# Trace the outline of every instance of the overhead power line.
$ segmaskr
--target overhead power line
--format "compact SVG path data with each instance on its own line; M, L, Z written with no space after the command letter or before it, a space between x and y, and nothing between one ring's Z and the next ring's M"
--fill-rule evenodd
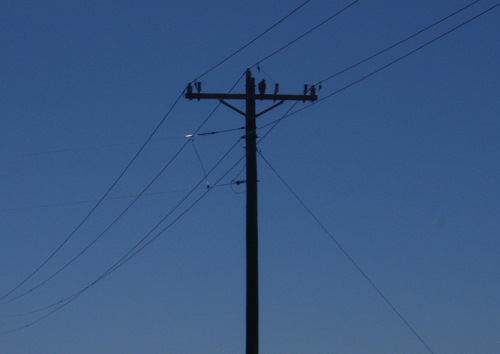
M288 190L297 200L307 212L330 238L344 255L358 271L370 285L382 298L391 309L409 329L416 337L427 349L431 354L433 351L430 347L417 332L409 322L384 294L361 267L333 235L324 225L299 196L270 163L263 155L261 151L257 151L264 161L275 174Z
M85 150L100 149L130 145L134 145L143 144L143 142L125 142L113 143L97 145L92 145L76 147L66 147L57 149L38 151L34 151L22 153L4 154L0 155L0 159L14 158L23 157L36 156L49 154L70 152L85 151ZM151 139L150 142L154 142L170 140L178 139L182 139L185 137L180 136L176 137L172 137L155 139Z
M354 81L331 93L317 100L315 103L307 105L305 107L292 111L296 104L293 104L289 110L279 118L260 127L259 129L261 129L272 126L269 130L271 130L284 119L296 114L320 102L330 98L335 95L363 81L385 69L393 65L411 55L442 38L467 24L477 19L487 13L493 10L500 5L498 2L497 4L487 9L467 20L447 31L412 50L392 61ZM320 83L330 79L339 74L337 73L325 78L316 82ZM447 16L448 19L451 16Z
M28 277L21 283L0 299L0 304L4 304L16 300L33 293L33 291L44 285L59 274L80 257L111 229L125 214L143 195L156 181L166 170L180 154L190 142L195 134L197 134L213 115L220 105L220 103L216 105L216 106L195 131L193 135L191 135L181 147L154 177L122 212L95 238L87 246L49 276L26 291L5 301L5 298L11 294L27 281L33 275L43 267L64 244L60 245L59 248L54 251L51 256ZM229 91L230 93L242 78L244 74L243 73ZM103 200L102 198L99 202L100 204Z
M169 115L184 93L184 90L179 96L167 113L153 131L146 141L141 147L133 158L122 172L97 203L78 225L54 251L33 271L15 286L0 297L0 301L3 300L24 284L43 268L62 248L67 243L94 212L111 191L137 158ZM218 63L201 75L197 77L194 81L199 79L213 70L253 43L266 34L312 0L307 0L273 25L252 40L230 55Z
M412 54L418 50L440 38L449 33L471 21L482 15L487 12L492 10L500 4L497 4L480 14L469 20L465 22L451 30L422 46L400 58L377 70L359 80L358 80L340 90L342 90L355 84L376 73L382 70L400 60L411 54ZM297 113L302 110L309 107L309 106L306 107L297 111L295 111L290 114L283 116L280 120L293 114ZM22 284L21 284L13 290L12 291L14 291L32 276L32 275L28 277L28 278L24 280ZM324 98L325 99L332 96L332 95L337 93L341 91L337 91L332 94L331 94ZM171 109L173 109L173 108L179 99L181 97L179 97L172 107ZM12 293L13 292L8 293L10 294L4 295L4 298ZM209 192L207 190L204 195ZM158 237L160 236L158 234L155 238L155 240L157 236ZM167 113L167 115L169 114L171 110ZM120 266L124 263L122 263L118 266ZM113 269L111 272L115 270L117 269ZM60 307L65 306L66 302L65 304ZM165 116L164 120L167 117ZM125 173L126 169L125 171L122 173ZM114 184L113 186L110 188L113 188ZM134 253L134 255L136 254L138 253ZM127 260L129 259L131 258L127 258ZM120 177L118 178L121 178L121 174ZM37 269L35 272L38 271ZM73 300L74 299L70 300L73 301ZM39 320L35 321L38 322L38 321ZM143 147L145 146L144 144ZM138 156L137 154L136 157ZM104 196L103 199L105 198ZM141 250L143 249L142 247ZM81 294L77 295L78 296ZM46 317L45 315L44 318ZM26 327L21 327L24 328Z
M56 248L42 263L16 285L0 297L0 301L4 300L8 296L18 289L42 269L64 246L76 233L81 227L90 217L109 194L135 161L165 121L184 94L184 89L179 96L174 102L170 108L143 144L136 153L123 170L94 206L73 230Z
M73 152L89 150L96 149L101 149L131 145L138 145L144 143L136 141L137 142L122 142L106 144L97 145L93 145L74 147L68 147L57 149L39 151L35 151L23 153L19 153L7 154L0 155L0 159L17 158L22 157L37 156L58 153ZM195 135L200 136L219 134L239 130L243 130L245 127L240 127L236 128L232 128L213 131L204 132L200 132ZM150 143L163 141L184 139L188 136L184 135L183 136L169 137L153 139L150 140Z
M497 4L468 20L462 23L432 40L427 42L406 54L365 76L321 99L320 101L330 97L359 82L390 66L421 49L439 39L468 23L497 7L500 4ZM294 112L289 113L290 110L286 113L278 120L270 123L276 125L281 120L307 108L311 106L307 106ZM474 2L459 10L430 26L426 27L427 29L438 23L439 23L468 7L477 2L478 1L474 1ZM404 39L391 46L391 48L400 43L408 39ZM332 75L320 81L325 81L333 77ZM263 139L269 132L272 128L259 140L259 141ZM420 30L417 34L422 32L424 30ZM409 37L415 36L415 34ZM368 57L373 58L374 56ZM388 50L387 48L384 50Z
M262 37L273 29L279 25L288 18L312 0L307 0L271 26L265 30L260 34L231 54L194 79L191 81L193 82L198 80L212 71L230 59Z
M329 76L313 85L317 85L327 81L339 75L351 70L356 67L384 53L395 47L400 45L405 42L430 29L456 15L477 3L482 0L475 0L458 10L452 13L424 28L391 45L346 68L339 71Z
M323 21L316 25L312 28L286 44L265 57L260 60L250 67L254 67L267 60L291 45L296 42L308 35L323 25L332 20L339 15L358 2L360 0L355 0Z
M0 301L3 300L32 278L35 274L47 264L73 236L92 214L107 196L146 146L178 102L184 91L183 91L158 125L128 165L111 186L87 215L61 244L31 273L10 290L0 297ZM245 45L198 77L193 81L197 80L225 62L244 49L260 38L296 12L312 0L307 0L258 36Z
M449 30L403 55L385 65L374 71L364 76L359 79L354 81L347 85L319 99L316 103L323 101L343 91L348 88L353 86L366 79L391 66L424 48L458 29L475 20L487 13L493 10L500 5L498 2L497 4L485 10L471 18L463 22ZM310 105L303 108L297 110L289 114L288 116L295 114L309 107Z
M64 202L47 204L31 205L27 206L15 207L0 209L0 213L17 211L33 209L66 206L70 206L82 204L92 203L98 201L98 199L90 199L88 200L81 200ZM162 191L146 193L142 194L142 197L149 196L160 195L171 194L189 191L189 189L178 189L176 190ZM107 201L136 198L139 194L135 194L131 195L121 195L113 197L109 197L105 199ZM210 187L218 187L227 186L230 184L223 184L221 185L214 185Z
M25 329L43 320L63 308L118 269L136 256L162 235L185 215L209 193L213 188L208 189L185 209L167 225L154 236L146 242L150 235L164 223L192 194L203 183L204 178L199 181L182 200L178 202L176 206L169 211L163 218L124 255L97 278L86 286L74 293L56 302L38 309L23 313L20 313L3 317L15 317L34 314L46 310L53 308L54 309L40 317L22 326L6 331L0 333L0 335L5 335ZM229 154L239 143L240 138L234 143L210 170L208 176L222 163ZM235 162L215 183L217 185L245 158L243 156Z

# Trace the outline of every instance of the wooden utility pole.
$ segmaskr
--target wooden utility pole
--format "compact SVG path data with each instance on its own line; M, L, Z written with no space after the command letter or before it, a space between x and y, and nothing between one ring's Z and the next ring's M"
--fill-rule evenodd
M284 95L278 94L278 84L275 83L274 94L265 94L265 80L259 82L259 95L255 91L255 79L252 75L250 69L246 70L246 93L242 94L220 93L201 93L201 82L194 83L197 93L193 93L193 84L188 84L186 95L186 99L217 99L223 104L246 117L246 180L247 190L246 213L246 242L247 284L246 307L246 354L258 354L259 350L259 299L258 254L258 203L257 172L257 135L256 118L289 100L302 101L317 101L317 96L313 85L310 90L304 85L304 95ZM256 110L256 99L280 101L257 115ZM232 99L246 100L246 113L224 101Z

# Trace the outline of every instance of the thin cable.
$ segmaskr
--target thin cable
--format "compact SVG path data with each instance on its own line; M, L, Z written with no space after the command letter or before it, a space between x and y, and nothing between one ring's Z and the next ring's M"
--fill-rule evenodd
M300 5L289 13L284 17L263 32L243 46L221 61L191 81L193 82L198 80L212 71L227 61L246 48L262 37L280 24L312 0L307 0Z
M63 206L69 206L90 203L98 201L98 199L91 199L87 200L83 200L64 202L59 203L45 204L26 206L0 209L0 213L7 212L27 210L31 209L44 208L56 207ZM178 189L176 190L164 191L145 193L142 195L143 197L148 196L171 194L189 191L189 189ZM135 194L133 195L124 195L106 198L105 201L106 201L135 198L139 195ZM211 187L215 187L226 186L222 185L216 186L215 185Z
M41 321L66 306L99 282L125 264L153 242L179 220L208 194L213 189L208 189L198 198L192 203L179 215L164 228L155 236L141 247L134 252L134 251L153 232L167 218L180 206L203 181L202 178L196 185L188 195L180 201L176 207L171 211L147 234L126 254L112 266L105 271L102 275L82 289L59 301L45 307L25 314L30 314L42 311L58 305L55 309L33 321L25 325L8 331L0 332L0 335L5 335L16 332L29 327ZM215 184L217 184L239 164L244 159L243 155L236 163L219 178ZM226 153L209 172L210 173L217 167L234 148L238 144L238 140Z
M207 188L210 188L210 185L208 179L206 170L200 155L196 147L194 137L192 140L191 138L192 145L199 162L203 171L206 182Z
M289 113L299 102L300 101L295 101L290 107L280 118L276 120L262 126L258 128L258 130L262 129L270 125L272 125L272 127L267 131L265 133L263 136L262 135L258 141L258 143L260 143L282 120L288 117L294 113ZM309 107L311 106L306 106Z
M417 51L437 40L448 34L469 22L486 13L492 10L500 4L497 4L492 7L476 16L456 27L440 36L429 42L408 53L405 55L394 61L372 73L366 76L361 79L356 81L345 87L329 95L322 99L321 100L328 98L337 93L361 81L382 70L411 54L412 54ZM311 107L309 106L305 107L288 115L289 116L298 112L306 108ZM33 275L30 275L26 280L22 282L23 283L31 277ZM20 285L15 289L11 291L15 291L18 287L22 285L21 283ZM11 292L9 293L3 297L8 296ZM175 102L177 103L179 99ZM285 117L285 116L280 119L280 120ZM53 255L49 256L52 257ZM38 271L37 269L35 272ZM120 177L121 179L121 174Z
M300 5L289 13L284 17L250 41L246 44L218 63L191 81L196 81L200 79L224 63L249 46L269 32L280 24L312 0L307 0ZM101 148L117 146L123 145L138 144L138 142L132 142L128 143L122 143L110 144L95 146L68 148L38 152L33 152L17 154L7 155L0 155L0 159L4 158L37 155L63 152L84 150ZM155 139L155 140L178 139L181 137L174 137L170 138L160 139Z
M75 234L80 228L89 218L104 200L119 181L142 152L154 135L156 133L177 104L184 93L184 89L168 111L154 129L147 139L124 169L95 205L83 219L55 250L33 271L20 282L10 290L0 297L0 301L6 298L30 279L52 259L61 249Z
M18 211L32 209L53 207L64 206L69 206L90 203L98 201L98 199L90 199L88 200L83 200L64 202L59 203L45 204L26 206L1 209L0 210L1 213L5 212ZM179 190L164 191L158 192L144 193L143 196L150 196L157 195L170 194L182 192L187 191L186 189L177 189ZM135 198L139 195L135 194L133 195L124 195L112 197L105 198L106 201Z
M441 23L463 11L468 8L482 0L476 0L471 3L452 13L443 18L424 28L395 43L376 53L346 68L341 70L312 85L320 84L329 80L354 68L380 55L420 34Z
M320 23L301 35L285 45L275 51L257 62L253 65L250 67L252 67L256 66L265 61L286 48L301 39L331 20L345 11L359 1L360 0L356 0L351 3L339 11L335 13Z
M10 154L0 155L0 159L16 158L20 157L35 156L58 153L71 152L82 151L94 149L101 149L106 148L123 146L130 145L136 145L144 143L137 141L135 142L124 142L96 145L89 146L71 147L64 148L51 150L37 151L28 152L24 153ZM179 136L177 137L168 137L155 139L151 139L150 143L151 142L155 142L162 141L183 139L184 137Z
M136 145L144 143L136 141L137 142L123 142L89 146L71 147L64 148L51 150L37 151L27 152L26 153L8 154L0 155L0 159L17 158L21 157L36 156L58 153L82 151L96 149L101 149L131 145ZM238 128L233 128L215 131L198 133L197 136L210 135L224 133L244 129L244 127L240 127ZM149 142L156 142L172 140L178 140L186 138L185 134L184 136L174 136L162 138L153 139Z
M95 281L90 284L94 285L97 281L101 280L119 267L123 261L123 263L127 262L128 258L132 258L137 252L131 255L155 230L159 228L161 224L177 210L198 188L205 179L201 179L194 187L190 189L188 193L178 202L174 208L173 208L144 236L124 255L109 268ZM39 312L53 307L73 297L73 296L81 291L81 289L71 295L54 303L32 311L2 317L14 317L23 316ZM209 175L219 166L234 148L239 144L237 140L230 148L208 172ZM221 178L215 183L218 184L222 178ZM229 171L224 174L224 178L229 172ZM235 167L233 166L230 171ZM82 288L87 289L88 287ZM242 160L240 159L238 163Z
M260 127L259 129L262 129L270 125L273 125L272 129L280 122L284 119L311 107L311 106L327 99L357 84L383 70L393 65L418 51L438 40L485 14L494 9L500 5L498 2L497 4L487 9L475 16L463 22L442 34L427 42L421 45L415 49L405 54L394 60L374 71L360 78L324 97L315 102L297 110L290 113L288 113L291 109L280 118L267 124ZM292 107L296 105L296 102ZM322 80L318 82L325 81Z
M143 195L156 181L173 162L185 148L202 127L207 123L221 104L219 102L215 107L195 131L169 161L143 189L141 192L101 233L82 250L56 271L39 283L26 291L16 296L6 300L4 300L5 298L22 285L23 284L18 285L17 288L9 292L9 294L3 296L0 300L0 305L19 299L31 293L48 282L55 277L80 257L89 249L114 225L119 221L122 217ZM245 74L242 74L228 92L233 90ZM99 203L103 201L102 198ZM40 266L37 271L42 267Z
M266 71L265 72L259 64L257 67L257 68L259 72L261 72L267 77L274 83L276 84L277 83Z
M277 171L263 155L259 150L259 154L264 161L268 166L276 175L286 187L288 190L304 208L307 212L316 222L336 245L344 255L354 266L358 271L372 287L382 298L391 309L410 330L416 337L427 349L430 353L434 353L430 347L416 331L407 320L396 308L388 298L387 298L366 273L350 255L347 251L318 218Z
M398 58L394 60L374 71L351 83L332 93L316 101L316 103L323 101L366 79L387 68L393 65L429 45L442 38L465 25L469 23L492 10L500 5L498 2L497 4L489 8L475 16L467 20L447 31L413 50ZM288 115L289 116L299 112L309 107L310 105L293 112Z
M239 130L243 130L245 129L244 125L243 127L234 128L222 130L215 131L209 132L198 133L197 136L202 136L218 134L223 133L235 131Z

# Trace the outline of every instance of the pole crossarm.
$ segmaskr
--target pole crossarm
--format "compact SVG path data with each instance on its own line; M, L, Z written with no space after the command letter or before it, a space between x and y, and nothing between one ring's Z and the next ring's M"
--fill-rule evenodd
M281 100L285 101L289 100L300 101L308 101L315 102L318 98L316 94L299 95L277 94L255 94L254 97L257 100L271 100L276 101ZM241 94L219 93L193 93L187 92L184 97L190 100L195 99L209 99L228 100L235 99L244 100L250 97L245 93Z

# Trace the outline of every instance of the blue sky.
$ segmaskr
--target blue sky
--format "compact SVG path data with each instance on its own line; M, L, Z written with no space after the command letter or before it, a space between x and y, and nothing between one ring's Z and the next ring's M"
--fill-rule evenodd
M292 109L307 108L281 121L259 144L260 152L431 348L438 353L499 353L500 307L499 262L500 122L499 97L499 12L498 7L439 40L361 82L311 106L301 102ZM0 2L0 112L3 124L0 133L0 297L7 293L34 271L72 232L114 182L189 83L300 5L303 1L194 1L188 2L90 1ZM201 185L171 217L176 217L206 191L202 167L190 142L137 202L91 248L51 280L19 299L0 304L0 350L5 353L138 353L244 353L245 325L245 186L230 183L244 178L242 163L229 170L245 152L240 129L224 133L193 138L204 167L209 171L234 144L234 148L208 178L210 185L221 179L194 207L134 258L63 308L30 327L7 334L48 314L47 310L25 315L68 297L94 281L152 229L201 180ZM427 349L376 292L261 158L259 164L261 347L262 353L426 353ZM313 0L256 42L202 78L203 92L227 92L252 64L255 79L280 84L280 93L301 93L305 83L313 84L387 47L469 4L465 1L361 1L299 41L265 61L261 60L347 5L351 2ZM44 266L3 301L25 293L50 277L96 238L123 211L188 140L183 136L194 132L216 106L216 101L188 101L182 97L141 154L85 223ZM482 0L441 24L350 71L322 83L320 100L497 4L493 1ZM244 118L225 107L219 107L199 132L210 132L242 127ZM258 127L279 119L292 105L288 103L258 118ZM234 92L244 92L244 82L239 81ZM258 101L258 111L270 105Z

